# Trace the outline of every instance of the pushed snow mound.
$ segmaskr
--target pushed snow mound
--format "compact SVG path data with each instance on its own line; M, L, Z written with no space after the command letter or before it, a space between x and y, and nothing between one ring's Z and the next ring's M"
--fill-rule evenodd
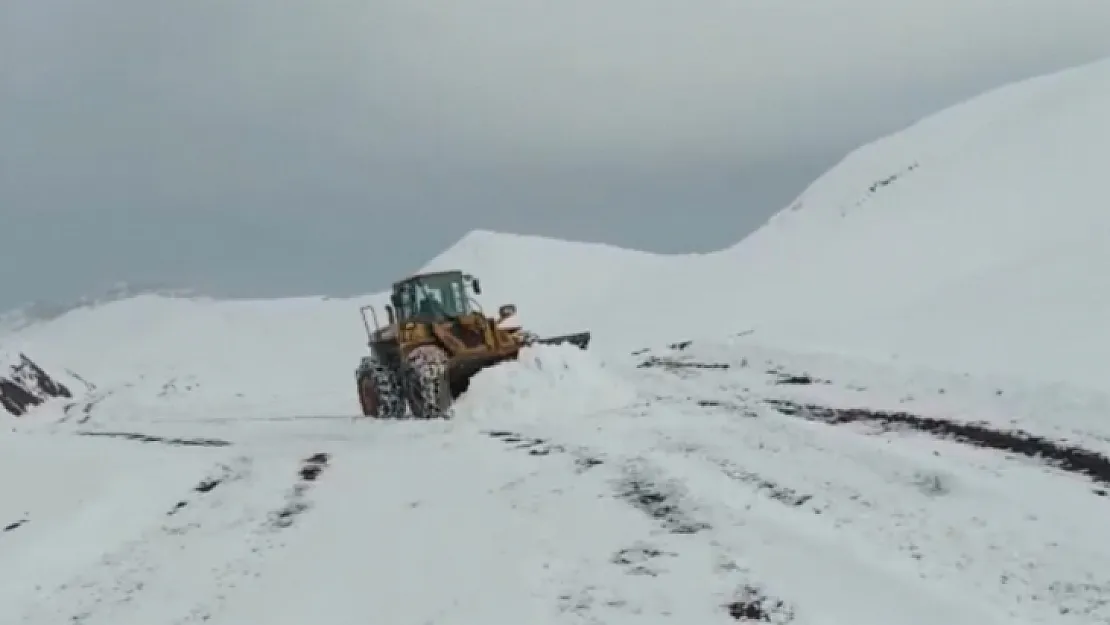
M634 381L621 371L619 367L598 359L595 355L570 345L525 347L516 361L505 362L478 373L472 380L469 388L456 405L456 418L484 422L509 419L515 422L589 415L625 407L637 401L638 396Z

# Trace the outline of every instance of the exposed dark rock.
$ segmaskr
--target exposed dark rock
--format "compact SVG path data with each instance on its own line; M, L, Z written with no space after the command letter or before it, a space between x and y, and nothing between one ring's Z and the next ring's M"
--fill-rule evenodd
M55 380L24 354L20 353L14 364L0 367L0 406L9 413L15 416L22 416L30 409L54 398L73 398L72 392L64 385Z

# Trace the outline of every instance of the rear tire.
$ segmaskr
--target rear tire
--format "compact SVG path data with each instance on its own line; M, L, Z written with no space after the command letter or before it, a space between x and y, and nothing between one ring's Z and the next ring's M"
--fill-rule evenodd
M363 415L368 417L388 419L404 418L404 402L398 377L394 371L371 355L363 360L356 374L357 391Z

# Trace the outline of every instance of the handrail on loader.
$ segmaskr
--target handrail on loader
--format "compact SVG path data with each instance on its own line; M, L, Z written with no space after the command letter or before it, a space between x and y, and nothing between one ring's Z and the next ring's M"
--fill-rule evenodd
M376 311L373 305L365 305L360 308L360 314L361 314L368 341L372 341L374 332L381 328L376 313ZM366 315L366 310L369 310L373 319L374 327L373 332L370 328L369 321Z

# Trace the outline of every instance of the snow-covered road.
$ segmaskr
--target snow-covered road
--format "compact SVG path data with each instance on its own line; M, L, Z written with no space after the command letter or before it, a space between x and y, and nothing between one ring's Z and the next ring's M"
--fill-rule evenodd
M0 622L16 624L227 623L490 623L724 623L752 617L802 624L1110 623L1110 549L1102 538L1110 501L1099 479L1023 456L864 421L834 424L783 412L774 400L826 406L870 406L951 419L985 420L1001 430L1013 394L1027 407L1038 389L988 386L963 376L894 371L820 357L769 351L738 341L648 352L607 362L572 348L543 348L479 376L452 422L371 422L340 415L294 415L276 406L268 417L243 418L231 412L143 423L137 415L93 408L86 419L24 425L0 441L0 466L8 476L35 477L0 499L0 558L20 572L0 582ZM1103 450L1110 427L1097 423L1098 397L1065 406L1042 394L1040 408L1052 411L1053 428L1027 411L1010 415L1026 430L1053 438L1067 430L1075 444Z

